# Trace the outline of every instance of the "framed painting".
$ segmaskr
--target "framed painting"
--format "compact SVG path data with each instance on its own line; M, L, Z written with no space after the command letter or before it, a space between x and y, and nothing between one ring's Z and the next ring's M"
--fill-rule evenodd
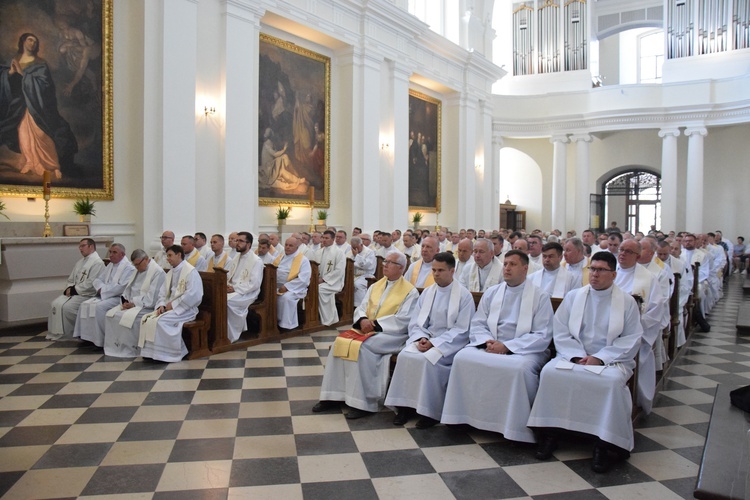
M43 174L49 171L52 185L51 196L58 198L78 198L113 199L112 60L112 0L0 0L0 196L42 197Z
M441 198L441 101L410 89L409 94L409 152L408 156L409 164L409 210L419 210L427 212L440 212Z
M259 204L264 205L300 205L309 206L309 188L314 186L314 207L329 208L330 177L328 128L330 112L330 58L269 35L260 34L259 87L258 174Z

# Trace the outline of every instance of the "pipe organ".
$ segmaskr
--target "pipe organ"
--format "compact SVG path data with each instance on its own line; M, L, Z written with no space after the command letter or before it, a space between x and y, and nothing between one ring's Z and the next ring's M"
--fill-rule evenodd
M750 0L667 0L666 39L667 58L677 58L722 52L750 47Z

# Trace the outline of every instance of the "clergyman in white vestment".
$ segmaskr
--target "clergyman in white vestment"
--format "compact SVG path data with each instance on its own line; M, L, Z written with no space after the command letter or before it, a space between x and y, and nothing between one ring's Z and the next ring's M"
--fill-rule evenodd
M216 268L226 269L231 260L228 253L224 249L224 245L225 241L223 235L219 234L215 234L211 236L210 245L210 254L206 257L207 261L207 267L206 271L211 272Z
M237 254L228 265L227 307L228 329L228 337L231 342L236 342L245 328L245 322L248 312L248 308L258 297L262 282L264 265L260 258L250 251L253 240L251 232L238 232L236 243Z
M373 278L377 264L375 251L363 245L363 240L359 236L355 236L350 239L351 250L347 257L353 259L354 279L354 300L355 308L361 303L366 294L368 286L367 278Z
M610 466L610 451L621 451L620 456L626 456L634 444L631 415L632 399L626 384L633 371L643 332L641 325L639 308L635 300L614 284L616 261L613 255L607 252L599 252L592 257L590 271L590 285L574 290L567 295L555 314L553 326L553 334L557 355L541 370L540 383L527 425L539 429L537 458L543 460L550 458L557 447L558 428L597 436L592 466L596 472L605 472Z
M277 311L278 327L288 329L292 329L298 327L297 305L298 301L306 296L311 277L311 268L309 260L298 250L299 242L297 238L290 237L285 242L283 254L280 251L273 264L277 267L277 282L278 286L277 299Z
M82 257L76 264L67 281L67 286L61 296L57 297L52 303L48 321L48 340L58 340L64 337L72 338L79 308L82 303L96 295L96 290L93 285L94 281L104 269L104 263L96 251L96 245L93 239L85 238L79 241L78 247Z
M190 235L182 236L181 242L181 246L183 249L185 256L184 260L195 268L198 272L206 271L208 264L206 259L205 259L194 245L194 236Z
M543 269L530 274L528 277L529 281L547 293L552 297L562 299L571 290L582 286L580 278L570 272L566 268L561 266L563 247L558 243L552 243L544 244L542 252L542 263Z
M139 342L142 357L167 362L179 362L188 352L182 337L182 328L184 323L194 320L198 313L198 307L202 301L203 293L202 281L198 272L194 267L184 260L184 252L181 247L174 245L167 250L167 257L172 267L167 276L160 292L156 307L153 313L144 317L142 321L139 336Z
M400 352L385 403L389 407L398 411L393 424L404 425L415 411L421 417L416 424L420 429L434 426L441 418L446 389L454 356L469 341L469 326L475 311L474 301L470 293L453 279L455 260L451 253L445 252L436 255L432 262L432 271L435 283L422 292L409 325L409 337L406 347Z
M136 270L122 294L122 303L113 307L106 313L104 343L104 351L106 356L134 358L140 355L138 344L141 318L153 311L159 298L159 293L166 278L166 273L154 260L149 258L144 250L136 249L131 255L131 261Z
M471 323L469 344L456 355L453 362L441 422L448 424L467 424L480 429L501 433L507 440L535 443L534 434L526 425L538 387L540 371L549 358L548 348L552 339L552 327L553 311L549 295L526 279L529 258L520 251L512 250L506 253L504 261L504 282L485 291Z
M167 249L174 244L174 240L175 236L172 231L164 231L161 236L160 240L162 248L154 255L153 260L163 269L169 270L171 267L166 257Z
M320 402L313 407L313 412L319 412L338 405L342 401L353 409L347 415L348 419L358 418L377 411L386 393L389 376L391 355L399 352L406 342L409 322L419 295L415 287L402 277L402 269L406 264L406 257L398 251L388 255L384 261L384 277L369 288L364 299L355 310L353 328L361 330L365 334L377 332L360 345L357 361L335 357L333 347L327 357L320 395Z
M473 259L466 264L459 279L461 285L471 292L483 292L490 287L503 282L503 266L499 259L494 256L494 247L491 240L487 239L479 239L473 246Z
M420 252L421 256L416 262L413 262L406 272L405 278L416 287L421 289L426 288L434 284L434 278L431 269L434 257L438 252L439 245L437 239L433 237L428 237L423 239ZM410 257L406 255L407 259Z
M105 323L105 315L113 307L119 304L121 295L135 273L135 267L126 259L125 247L118 243L114 243L110 246L108 254L111 261L95 280L93 284L96 291L96 296L85 301L79 309L74 332L74 337L78 337L83 340L91 342L98 347L103 347L104 343Z
M322 324L328 326L338 322L339 318L336 306L335 295L343 289L345 279L346 259L341 250L333 244L337 234L330 230L326 230L323 234L321 240L321 247L316 254L315 260L319 263L319 274L317 279L319 294L319 315Z

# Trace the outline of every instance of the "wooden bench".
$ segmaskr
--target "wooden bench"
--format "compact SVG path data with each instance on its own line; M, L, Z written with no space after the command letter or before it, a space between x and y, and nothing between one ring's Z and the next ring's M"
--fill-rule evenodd
M333 326L340 326L352 324L355 306L354 301L354 261L351 259L346 259L346 265L344 286L342 290L335 295L336 302L342 306L339 315L340 321Z
M694 494L695 499L739 499L746 498L746 484L749 464L748 459L748 430L750 430L750 421L746 413L731 404L729 392L737 387L719 384L717 388Z
M746 273L746 277L742 287L743 289L743 294L750 294L750 273Z
M218 268L211 272L200 272L203 288L203 296L196 319L183 325L183 338L188 349L187 359L194 359L209 356L213 353L212 346L216 343L216 339L226 338L227 334L227 270Z
M750 302L743 302L739 307L737 320L736 327L737 333L745 334L750 332Z
M666 346L669 364L674 360L676 353L676 343L682 312L680 308L680 287L681 275L677 273L673 275L674 283L673 292L669 302L670 320L669 331Z

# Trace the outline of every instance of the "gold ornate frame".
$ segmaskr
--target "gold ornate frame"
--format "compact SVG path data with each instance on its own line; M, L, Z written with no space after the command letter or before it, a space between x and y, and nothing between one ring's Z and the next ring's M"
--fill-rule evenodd
M78 198L87 197L95 199L110 200L114 199L113 155L113 7L113 0L101 0L101 6L101 102L101 157L102 179L101 187L94 188L88 187L56 187L54 175L52 181L51 198ZM16 184L4 184L0 179L0 196L9 196L33 198L42 196L42 182L40 178L38 185ZM4 6L0 1L0 17ZM67 0L56 0L61 3Z
M432 134L436 141L436 186L435 201L434 205L420 205L412 204L411 195L412 186L410 184L409 205L409 211L419 211L440 213L441 209L441 200L442 166L441 159L442 139L441 135L442 129L442 102L438 99L432 97L411 89L409 91L410 100L409 127L409 133L414 130L415 126L420 124L414 122L412 118L412 98L425 102L425 103L435 105L437 112L436 124L428 132ZM413 174L412 169L414 168L410 162L409 167L409 179L412 180ZM407 141L411 138L407 135L406 139Z
M330 92L331 87L330 76L330 58L326 56L301 47L295 44L269 35L260 33L260 56L263 57L266 52L262 44L267 44L280 50L275 52L281 58L287 59L278 63L293 66L293 59L300 57L322 64L324 82L316 82L317 86L323 85L325 102L323 115L325 123L324 128L325 139L324 156L324 166L323 193L316 187L314 206L318 208L330 208L330 143L331 139L330 126ZM279 194L272 196L263 196L262 189L274 189L272 188L261 188L260 182L258 186L259 198L259 205L264 206L276 205L293 206L309 206L309 196L307 192L287 195ZM259 127L258 133L259 159L263 145L264 127ZM259 77L259 89L264 82L260 81L267 76L261 71ZM295 75L309 80L309 75ZM259 90L259 102L263 98ZM263 108L260 103L258 108ZM282 191L280 188L274 191Z

